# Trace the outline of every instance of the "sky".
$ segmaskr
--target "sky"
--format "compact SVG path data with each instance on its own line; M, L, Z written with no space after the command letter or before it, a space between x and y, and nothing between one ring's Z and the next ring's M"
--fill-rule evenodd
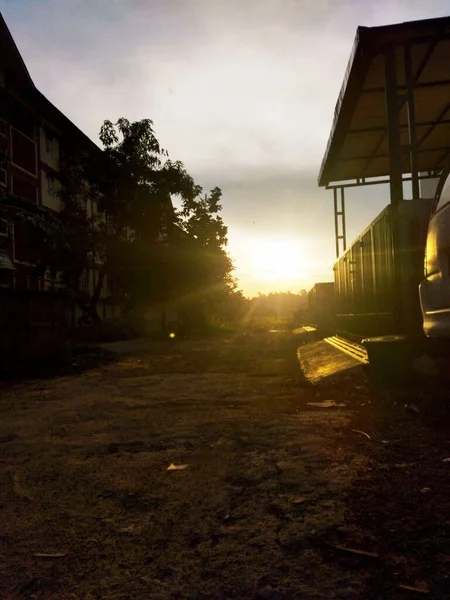
M308 288L318 281L332 280L335 252L332 192L317 187L317 178L330 131L335 106L357 28L450 15L450 0L380 0L370 3L365 0L0 0L0 8L37 88L95 142L102 122L107 119L114 121L123 116L131 120L151 118L162 146L168 149L171 158L181 160L194 179L207 190L219 185L223 192L223 218L228 228L229 252L234 261L239 285L246 295ZM388 190L382 185L347 192L347 238L353 239L389 202Z

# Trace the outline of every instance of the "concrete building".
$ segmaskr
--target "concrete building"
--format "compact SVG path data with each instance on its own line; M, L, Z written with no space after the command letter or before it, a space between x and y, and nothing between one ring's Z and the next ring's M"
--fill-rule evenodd
M21 196L57 214L63 209L59 192L61 188L60 177L67 156L81 152L100 152L99 148L36 88L5 22L0 13L0 194L9 193ZM17 290L52 291L58 284L47 276L38 276L36 272L37 254L30 225L23 222L7 222L3 218L0 222L0 287ZM80 289L90 294L94 291L100 265L93 264L80 279ZM99 312L101 318L113 317L116 312L106 283L102 291ZM90 217L96 210L91 201L86 209ZM81 311L75 307L74 320L81 316Z

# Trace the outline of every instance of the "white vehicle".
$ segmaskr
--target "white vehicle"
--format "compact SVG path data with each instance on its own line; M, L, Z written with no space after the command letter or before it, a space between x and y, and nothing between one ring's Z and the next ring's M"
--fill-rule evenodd
M450 164L444 171L439 181L431 214L428 230L425 254L425 278L419 286L420 299L423 317L423 326L425 335L429 337L450 338Z

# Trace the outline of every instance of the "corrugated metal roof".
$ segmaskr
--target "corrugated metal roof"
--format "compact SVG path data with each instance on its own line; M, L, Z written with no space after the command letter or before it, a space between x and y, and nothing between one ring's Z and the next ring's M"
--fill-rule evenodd
M330 183L372 177L389 176L389 164L385 101L384 54L388 48L394 46L397 60L398 94L400 98L400 114L401 142L403 149L403 173L410 173L407 103L401 96L406 94L406 87L404 63L404 46L410 44L414 92L418 166L419 171L432 171L441 169L450 151L450 17L371 28L359 27L335 110L334 119L329 140L319 175L318 185L324 186Z

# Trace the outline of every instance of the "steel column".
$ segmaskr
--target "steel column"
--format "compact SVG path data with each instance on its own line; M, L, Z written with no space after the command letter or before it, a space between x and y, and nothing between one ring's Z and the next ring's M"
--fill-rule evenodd
M385 57L385 68L386 90L385 96L386 106L387 125L389 156L390 178L390 188L391 204L396 207L403 199L402 160L400 137L399 116L400 108L397 87L396 55L394 50L390 50Z
M417 146L416 131L415 114L414 91L414 84L412 72L411 55L411 49L409 45L406 45L404 51L404 61L407 96L408 125L410 165L412 184L412 199L420 199L419 178L417 156Z
M345 203L345 191L343 187L341 187L341 191L340 195L341 199L341 219L343 248L343 251L347 250L346 249L346 224Z
M342 240L342 251L346 251L346 230L345 207L345 192L343 187L340 188L340 195L338 200L338 189L336 186L333 190L334 210L335 232L336 258L338 258L340 254L340 240Z
M396 325L399 331L406 330L405 315L407 310L404 304L404 298L402 282L401 262L402 240L402 229L399 217L399 206L403 199L402 160L400 137L399 116L401 104L398 96L396 55L394 47L385 53L385 94L390 176L390 195L392 226L392 236L394 255L394 275L395 287L393 294L398 306L395 311Z

